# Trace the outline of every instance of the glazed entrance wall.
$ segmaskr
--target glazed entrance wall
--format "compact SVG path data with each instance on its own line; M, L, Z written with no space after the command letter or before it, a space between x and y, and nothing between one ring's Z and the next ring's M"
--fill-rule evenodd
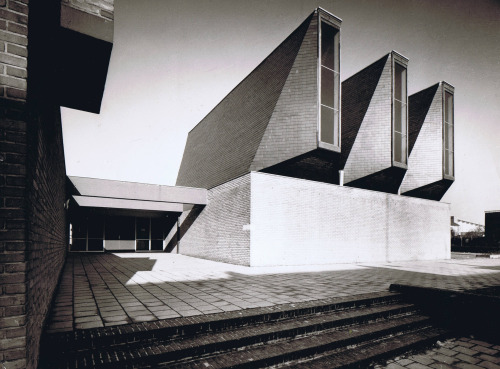
M102 251L106 250L111 251L162 251L164 246L164 240L167 233L167 225L164 217L149 217L121 216L97 214L91 210L84 212L80 212L72 217L70 225L70 251Z

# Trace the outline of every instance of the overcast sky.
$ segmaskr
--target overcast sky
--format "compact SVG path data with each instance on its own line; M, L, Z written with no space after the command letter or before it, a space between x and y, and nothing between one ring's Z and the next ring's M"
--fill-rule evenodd
M175 183L188 132L232 89L266 57L319 5L342 19L341 38L341 79L344 80L393 49L409 58L408 75L409 95L444 80L455 86L455 144L456 180L442 201L451 203L451 214L461 219L484 224L484 210L500 210L500 0L473 0L339 0L317 1L295 0L146 0L115 0L115 38L100 115L62 108L63 128L67 173L71 175L171 185Z

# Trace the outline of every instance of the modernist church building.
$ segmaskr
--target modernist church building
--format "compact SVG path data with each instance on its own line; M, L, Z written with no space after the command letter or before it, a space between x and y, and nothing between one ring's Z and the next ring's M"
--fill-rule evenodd
M341 19L319 7L190 131L175 186L159 186L73 177L68 179L71 232L71 251L155 251L178 252L191 256L249 266L286 265L439 259L450 258L449 205L439 201L454 181L453 106L454 87L444 81L408 97L407 80L410 61L396 51L389 52L343 82L340 74Z

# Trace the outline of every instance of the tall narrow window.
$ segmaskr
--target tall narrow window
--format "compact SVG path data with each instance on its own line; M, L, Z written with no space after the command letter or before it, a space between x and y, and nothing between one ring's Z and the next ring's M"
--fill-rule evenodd
M339 123L340 75L339 77L340 51L339 44L340 30L323 21L322 20L321 25L320 49L321 47L321 72L320 76L321 84L321 109L320 114L321 118L320 131L320 141L336 146L340 146L339 127Z
M393 108L393 160L398 163L407 164L407 76L405 67L398 63L394 63L394 85Z
M446 91L444 93L444 175L454 176L454 138L453 105L453 96L450 92Z

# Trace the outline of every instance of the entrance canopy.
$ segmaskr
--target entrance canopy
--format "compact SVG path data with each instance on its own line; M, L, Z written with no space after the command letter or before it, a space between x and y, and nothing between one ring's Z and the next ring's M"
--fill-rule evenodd
M176 223L179 216L185 211L189 210L195 206L205 206L207 202L207 189L157 185L78 177L68 177L68 192L70 196L67 203L69 210L69 234L71 251L160 251L164 249L164 243L165 239Z
M140 210L147 211L180 212L191 209L193 205L207 205L207 189L173 186L168 186L129 182L70 176L68 177L70 187L69 191L76 203L81 207Z

